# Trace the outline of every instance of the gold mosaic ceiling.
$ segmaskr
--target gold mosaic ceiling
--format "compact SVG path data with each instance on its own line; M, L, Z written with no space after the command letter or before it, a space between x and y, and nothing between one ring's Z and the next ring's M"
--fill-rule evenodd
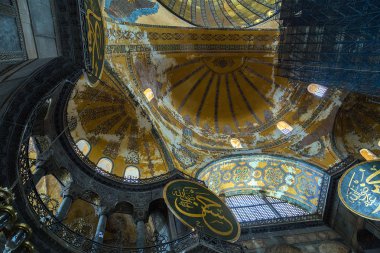
M230 135L237 132L241 136L252 133L252 129L264 128L279 115L279 108L287 108L290 95L297 89L284 78L272 78L273 64L273 57L252 57L248 54L241 54L229 55L223 54L197 56L190 60L183 56L177 56L170 58L176 61L175 66L157 75L155 80L144 80L144 73L147 69L140 68L136 70L144 84L149 83L149 87L155 90L157 98L160 102L158 106L162 114L168 111L174 113L174 118L180 118L187 126L205 130L209 134L221 134ZM280 97L274 98L275 93L281 93Z
M84 139L90 142L92 148L88 158L95 164L104 156L114 161L114 174L122 176L127 166L134 165L140 169L142 177L151 177L167 172L169 162L176 168L194 176L201 169L209 163L229 155L256 153L279 154L304 159L325 169L340 160L330 143L332 123L328 123L341 103L342 93L334 90L328 91L328 96L319 97L307 92L306 84L294 83L277 75L276 70L279 31L275 29L211 29L159 26L126 22L114 16L104 16L105 49L105 69L100 77L107 87L96 86L92 87L78 83L68 108L68 115L78 119L76 128L71 132L74 141ZM281 121L289 122L293 130L288 134L284 134L275 125ZM242 146L237 148L233 146L231 140L237 138ZM146 14L143 18L154 20L159 12L151 16ZM143 94L150 89L153 96L149 99ZM101 92L102 101L98 101L93 94ZM129 127L120 131L124 121L129 122ZM134 102L128 102L131 94ZM87 110L93 110L85 117Z
M175 167L192 175L208 163L223 156L245 152L270 152L308 159L325 168L338 161L336 156L330 145L328 127L320 128L326 119L331 119L340 103L340 92L332 91L326 97L318 97L308 92L305 84L291 83L288 79L277 76L276 69L276 53L279 31L269 29L241 30L158 27L154 26L136 25L108 20L107 31L109 35L106 50L106 58L121 81L124 88L135 96L154 123L173 160ZM291 134L282 134L275 125L282 120L288 122L294 129ZM229 141L231 137L240 139L242 146L239 150L234 148ZM149 88L153 91L154 98L148 101L144 95L144 91Z
M373 99L361 95L351 94L345 99L343 106L339 110L334 127L334 132L336 144L341 152L347 154L355 154L358 159L363 158L359 154L359 150L364 149L368 149L377 156L380 157L380 111L379 102Z
M238 28L251 27L264 21L275 15L281 1L275 0L159 0L159 2L177 16L196 26L209 27L233 27Z
M112 160L113 166L111 173L120 177L124 176L125 169L129 166L137 167L141 178L153 177L167 172L168 168L161 149L153 133L152 125L146 117L134 105L126 93L120 90L120 86L108 71L104 71L102 78L103 82L98 82L95 87L89 87L82 77L78 82L73 91L67 109L67 117L69 122L75 122L71 127L70 132L74 142L76 143L80 140L84 140L88 141L91 147L87 156L92 163L96 165L102 157Z

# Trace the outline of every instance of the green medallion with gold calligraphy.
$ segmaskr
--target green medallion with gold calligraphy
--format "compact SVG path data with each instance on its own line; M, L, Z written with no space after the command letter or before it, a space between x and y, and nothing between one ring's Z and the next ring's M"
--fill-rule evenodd
M200 230L207 234L227 241L234 242L240 237L240 226L232 212L219 197L204 186L188 180L174 180L166 185L163 193L165 201L169 208L176 217L187 226Z
M98 0L84 0L84 9L86 12L86 21L87 37L88 51L90 60L91 68L91 73L88 77L91 83L96 83L100 79L103 70L105 51L105 41L104 28L101 8Z
M375 161L369 161L355 165L344 173L339 182L338 189L339 196L344 205L350 210L356 214L362 217L373 220L380 220L380 159Z

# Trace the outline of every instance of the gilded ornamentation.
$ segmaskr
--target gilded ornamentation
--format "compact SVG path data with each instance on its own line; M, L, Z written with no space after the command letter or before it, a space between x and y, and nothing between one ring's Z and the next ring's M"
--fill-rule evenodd
M90 238L93 237L94 233L95 233L95 229L92 222L88 218L84 217L80 217L73 220L68 226L70 228L74 231L82 235L84 235Z
M95 166L102 157L107 157L112 159L113 165L112 173L120 177L124 177L125 168L130 165L136 165L140 170L140 177L143 178L157 176L166 172L167 168L161 148L153 134L153 129L152 125L145 115L141 114L126 94L121 90L119 85L115 79L111 76L107 67L103 74L102 78L103 82L99 82L96 86L92 87L86 84L83 78L79 79L72 92L71 99L68 104L67 109L67 120L73 120L77 121L76 127L69 130L75 143L82 139L88 141L91 147L90 151L87 157Z
M243 182L247 182L250 178L251 177L250 173L250 169L246 166L239 166L235 168L234 168L233 172L234 176L233 177L233 181L237 183Z
M328 187L329 179L326 173L315 167L309 164L287 158L265 155L251 155L249 156L240 156L224 159L217 161L202 169L197 173L197 177L205 182L209 189L218 194L222 193L229 194L256 193L265 192L266 195L282 199L300 206L312 214L317 213L322 214L324 206L323 201L326 197L326 191Z
M344 173L339 182L338 189L339 197L343 203L349 210L362 217L369 219L380 221L380 160L373 160L355 165Z
M215 237L230 241L236 241L240 235L240 226L236 219L228 207L217 196L204 186L189 180L173 180L165 186L163 194L166 204L176 217L189 227L198 229L206 233Z
M102 12L100 8L98 0L84 0L84 7L86 11L86 18L88 50L90 55L91 69L91 73L88 77L91 82L95 84L101 76L103 69L104 61L104 57L105 39L103 21L102 16Z
M281 168L270 168L270 167L265 171L265 175L264 178L269 184L274 186L276 187L283 183L284 173Z
M50 196L46 194L42 193L40 193L40 197L42 201L48 209L54 213L56 212L59 206L59 201L57 199L53 198Z

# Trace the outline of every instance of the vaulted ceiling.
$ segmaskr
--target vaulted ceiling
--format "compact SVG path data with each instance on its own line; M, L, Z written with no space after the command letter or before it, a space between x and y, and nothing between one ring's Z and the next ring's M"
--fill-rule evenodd
M77 113L82 129L71 132L75 141L83 137L104 139L93 143L96 157L88 156L94 163L103 156L115 159L118 168L115 173L121 176L125 167L132 164L125 159L132 153L137 153L140 159L137 165L143 169L143 177L155 176L168 170L169 164L193 176L211 162L227 156L258 153L277 154L302 159L325 169L341 160L342 155L335 148L332 133L335 114L346 95L339 90L328 90L326 95L321 97L307 91L307 84L292 81L277 75L277 48L279 40L279 30L266 28L246 29L222 29L179 27L152 25L157 21L175 18L174 14L163 15L158 12L165 7L159 5L156 12L146 10L156 8L157 2L144 9L144 1L130 2L126 5L121 1L106 1L104 22L106 42L105 49L105 69L101 78L111 89L98 82L98 86L92 87L78 84L77 93L73 93L72 106L68 108L68 115ZM293 128L289 133L283 133L276 126L281 121L285 121ZM87 106L96 113L90 114L91 120L83 121ZM99 101L91 94L101 92L101 98L110 100ZM237 139L239 143L238 148L230 143ZM173 24L178 25L184 22L177 18ZM126 126L125 131L120 132L124 121ZM149 99L143 94L152 93ZM118 145L111 143L115 139ZM133 97L133 102L128 97Z
M169 0L159 0L159 2L177 16L196 26L209 27L233 27L238 28L251 27L267 20L277 13L280 1L274 0L256 0L252 1L246 0Z

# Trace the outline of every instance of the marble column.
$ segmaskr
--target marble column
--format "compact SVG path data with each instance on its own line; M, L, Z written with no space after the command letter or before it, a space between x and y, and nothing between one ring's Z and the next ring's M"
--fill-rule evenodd
M137 236L136 241L136 246L137 248L141 248L145 247L146 235L145 222L143 220L139 220L137 221L136 232Z
M98 221L96 232L94 237L94 241L100 243L102 243L104 238L105 230L106 230L107 216L105 214L101 214Z
M61 221L66 218L67 215L70 209L71 205L73 201L73 197L69 195L65 195L55 215L58 220Z

